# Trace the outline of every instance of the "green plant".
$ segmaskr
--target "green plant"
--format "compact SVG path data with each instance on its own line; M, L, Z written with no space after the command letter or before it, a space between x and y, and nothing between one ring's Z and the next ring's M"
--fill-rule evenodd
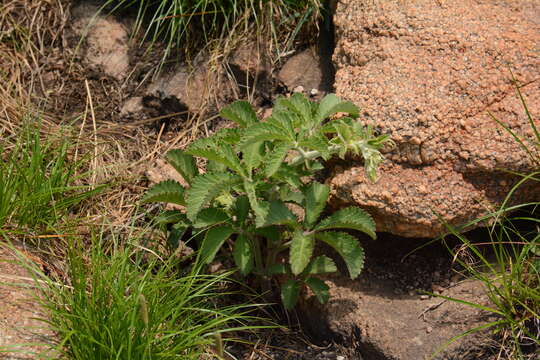
M490 304L486 305L438 295L437 296L491 313L496 316L495 320L473 329L450 340L443 348L452 342L470 333L490 328L497 334L500 342L499 356L509 359L537 359L540 349L540 222L538 215L539 202L510 205L513 195L523 186L538 186L540 182L540 170L527 174L509 173L521 177L508 194L499 209L464 226L461 230L479 223L494 222L488 232L486 241L480 243L471 241L456 228L448 226L451 235L457 238L463 245L456 251L449 249L457 261L469 275L481 281L485 288ZM508 126L492 115L491 116L509 135L513 137L528 156L532 164L540 165L540 135L518 85L517 91L533 134L533 139L522 138ZM494 255L495 261L485 254L487 246ZM469 261L461 253L467 253Z
M211 137L197 140L185 150L171 150L166 156L168 162L180 173L187 183L186 187L172 180L162 182L151 188L143 198L143 202L163 202L174 203L185 207L185 211L167 211L156 220L161 224L173 224L168 238L173 243L191 236L199 240L202 261L210 264L221 248L230 249L235 262L242 275L255 274L260 280L276 275L288 278L281 287L282 301L287 308L293 308L304 284L311 289L322 304L328 299L328 287L317 275L337 271L333 260L324 255L314 257L315 242L320 241L330 246L343 258L351 278L356 278L362 270L364 257L363 250L356 238L340 229L357 230L375 238L375 225L369 214L357 207L346 208L326 217L322 217L330 192L329 186L316 181L314 175L325 167L322 162L337 154L342 158L349 152L363 157L367 176L375 181L377 165L384 159L379 149L390 141L387 136L374 136L372 127L365 128L352 118L358 116L358 108L350 102L342 101L332 93L316 104L298 93L289 98L278 98L270 118L260 122L249 103L242 101L236 102L221 111L221 116L236 123L238 127L219 131ZM199 173L195 157L206 159L206 173ZM329 119L338 113L348 113L348 117Z
M178 259L163 260L134 242L120 246L116 238L104 240L101 233L93 236L90 247L79 240L71 239L66 262L66 278L58 282L50 275L45 274L36 266L31 264L19 253L20 260L32 272L37 289L36 300L45 311L43 320L56 335L56 344L49 344L48 354L56 354L55 358L112 360L119 359L199 359L212 352L221 359L224 355L224 344L235 340L226 334L269 326L256 326L252 321L261 320L250 315L255 305L227 305L220 301L227 292L228 274L212 275L202 275L197 267L183 270L183 275L179 276L180 265ZM3 351L18 351L13 346Z
M219 0L215 1L205 0L190 1L186 0L107 0L103 8L112 8L112 11L133 7L137 10L137 18L135 26L135 32L139 32L144 27L144 39L149 41L153 44L159 40L166 43L164 58L170 55L172 50L180 47L188 51L204 46L213 40L245 32L247 27L254 23L258 31L269 23L269 29L273 36L277 45L286 43L289 47L300 28L313 19L318 20L321 6L319 0L266 0L262 1L248 0ZM281 40L284 34L288 34L285 41Z
M42 139L39 125L35 125L28 122L18 134L16 139L3 139L0 143L0 232L11 232L24 233L28 235L53 228L66 217L70 210L77 204L101 190L103 188L76 185L77 180L85 174L78 174L79 169L84 165L83 161L73 162L69 161L70 143L67 138L56 141L51 138Z

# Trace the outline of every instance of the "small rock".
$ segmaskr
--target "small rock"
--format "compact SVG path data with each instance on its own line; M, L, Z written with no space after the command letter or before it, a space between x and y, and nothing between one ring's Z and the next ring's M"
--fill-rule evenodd
M428 334L432 332L433 330L434 329L430 326L429 325L426 329L426 333L428 333Z
M319 92L318 89L314 88L312 90L311 88L310 94L311 96L315 96L318 95Z
M142 97L132 97L125 102L120 111L120 116L125 117L141 112L144 108Z
M429 295L428 295L422 294L424 295L420 295L420 299L423 300L428 300L430 298Z
M339 354L336 358L336 360L345 360L345 357L340 355Z
M304 91L304 87L302 86L298 86L294 88L293 91L295 93L303 93Z
M287 60L278 74L278 79L290 89L291 89L299 85L307 89L318 88L322 81L322 72L319 64L319 60L314 49L308 49L293 56Z

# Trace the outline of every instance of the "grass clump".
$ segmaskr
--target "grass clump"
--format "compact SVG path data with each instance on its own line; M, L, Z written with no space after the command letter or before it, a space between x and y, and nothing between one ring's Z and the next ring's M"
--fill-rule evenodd
M100 191L100 187L93 188L78 184L84 173L80 173L81 168L85 165L85 160L74 162L69 159L72 146L67 138L56 140L51 137L43 138L40 132L40 124L32 124L29 120L13 138L4 138L0 143L0 233L16 233L28 235L49 231L65 220L70 211L78 204L85 199Z
M137 17L135 32L139 32L144 28L144 39L149 40L152 44L157 41L163 41L166 45L165 57L171 54L172 49L185 48L188 52L206 45L214 40L239 35L253 24L258 32L265 28L271 33L275 44L283 44L287 47L291 46L292 42L303 26L311 24L320 17L321 5L320 0L219 0L215 1L205 0L141 0L137 1L127 0L107 0L104 7L114 11L131 8L136 9Z
M67 281L59 283L36 268L29 266L35 277L40 296L36 297L48 314L46 321L57 335L58 341L53 347L54 352L71 359L201 359L207 354L213 353L220 357L224 356L224 343L231 341L224 335L253 328L249 324L254 318L249 315L250 307L243 305L220 305L220 298L228 294L226 288L228 274L215 275L201 275L195 267L179 276L180 266L178 260L163 260L133 244L122 247L114 240L110 247L105 246L106 241L100 236L95 236L89 250L82 242L72 241L66 261Z

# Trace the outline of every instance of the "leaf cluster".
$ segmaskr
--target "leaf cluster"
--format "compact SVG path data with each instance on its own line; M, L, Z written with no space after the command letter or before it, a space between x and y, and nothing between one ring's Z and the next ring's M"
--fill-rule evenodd
M323 162L336 155L342 157L351 152L364 158L366 174L375 181L377 167L383 159L380 149L390 140L385 136L374 136L372 129L361 126L355 119L359 112L355 105L330 94L316 104L300 94L296 94L288 98L282 97L277 100L270 117L263 121L259 120L249 103L240 100L220 111L222 117L236 123L237 128L223 129L210 137L195 141L186 150L173 150L166 155L167 161L179 172L189 185L185 187L171 180L160 183L149 190L142 201L174 203L183 207L186 211L169 211L161 215L158 222L170 225L169 240L174 243L194 233L200 242L200 259L206 263L212 262L219 251L228 243L236 265L243 275L253 274L262 278L277 276L287 279L282 286L282 300L287 309L294 306L304 285L310 288L321 303L328 301L328 287L317 275L335 272L337 268L333 260L325 255L314 256L315 242L327 243L343 259L352 278L357 278L363 267L364 252L357 239L343 230L358 230L375 239L375 224L368 213L357 207L345 208L327 217L323 216L330 193L329 186L315 181L313 175L324 167ZM201 173L196 165L196 157L207 160L206 170ZM336 118L337 113L344 113L349 116Z

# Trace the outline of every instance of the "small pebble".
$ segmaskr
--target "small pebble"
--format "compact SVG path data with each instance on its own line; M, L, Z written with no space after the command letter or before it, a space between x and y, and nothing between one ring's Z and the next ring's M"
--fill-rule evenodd
M302 93L304 90L303 86L298 86L294 88L293 91L295 93Z
M434 329L430 326L429 325L426 329L426 333L428 333L428 334L432 332L433 330Z
M312 90L311 88L310 94L311 96L315 96L318 95L319 92L318 89L313 88Z
M428 295L422 294L424 295L420 295L420 299L423 300L425 300L429 299L429 295Z
M340 355L336 357L336 360L345 360L345 357Z

